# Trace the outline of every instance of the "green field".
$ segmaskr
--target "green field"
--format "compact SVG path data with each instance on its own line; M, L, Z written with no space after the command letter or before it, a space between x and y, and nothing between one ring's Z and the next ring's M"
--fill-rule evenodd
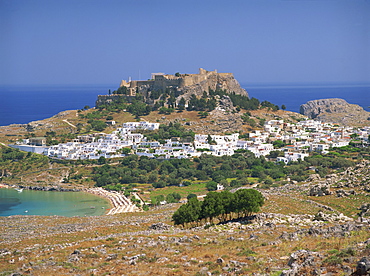
M178 186L169 186L155 190L150 192L150 197L154 197L159 195L163 195L165 196L169 194L174 192L179 193L182 197L186 197L189 194L203 195L207 193L208 192L206 188L206 182L197 182L187 186L180 187Z

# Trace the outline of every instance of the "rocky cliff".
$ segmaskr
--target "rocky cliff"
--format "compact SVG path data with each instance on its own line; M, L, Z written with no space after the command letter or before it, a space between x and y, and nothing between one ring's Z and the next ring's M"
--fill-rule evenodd
M187 101L193 93L199 97L202 96L204 91L209 91L209 89L216 90L225 90L229 93L233 93L242 95L249 96L246 90L242 88L238 82L234 77L233 74L221 74L213 73L215 74L210 74L203 80L197 83L179 88L178 90L183 98Z
M366 112L363 108L358 105L354 104L350 104L343 99L335 98L327 99L313 100L306 103L300 106L300 113L307 116L312 119L316 119L324 122L328 122L345 125L370 125L370 112Z
M238 82L234 77L232 73L218 73L217 70L213 71L207 71L201 68L199 68L199 74L160 75L155 75L153 79L146 81L129 81L131 82L122 81L120 89L124 87L124 94L108 95L99 95L96 102L96 106L111 102L121 97L125 97L129 102L137 93L143 96L146 102L152 105L159 99L160 95L166 94L165 97L167 97L169 92L173 92L176 98L177 104L182 97L187 102L193 93L199 98L202 96L204 91L208 92L210 90L224 90L228 93L232 93L249 96L246 90L242 88Z

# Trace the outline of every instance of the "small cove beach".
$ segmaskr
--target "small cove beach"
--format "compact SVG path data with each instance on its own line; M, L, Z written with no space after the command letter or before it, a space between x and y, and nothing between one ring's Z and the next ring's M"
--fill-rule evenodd
M0 183L0 216L25 215L55 215L71 217L72 216L84 216L111 215L128 212L135 212L142 211L134 203L121 193L113 191L108 191L101 188L91 188L78 192L37 191L25 189L19 189L15 187ZM134 193L134 197L141 200L139 196Z

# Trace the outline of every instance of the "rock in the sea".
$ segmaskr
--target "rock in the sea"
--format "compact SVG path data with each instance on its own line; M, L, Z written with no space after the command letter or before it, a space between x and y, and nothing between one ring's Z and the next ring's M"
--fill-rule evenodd
M325 122L336 123L346 125L359 125L367 123L368 125L370 118L370 112L366 112L363 108L358 105L354 104L350 104L343 99L335 98L327 99L313 100L306 103L300 106L300 113L307 116L312 119L316 119Z

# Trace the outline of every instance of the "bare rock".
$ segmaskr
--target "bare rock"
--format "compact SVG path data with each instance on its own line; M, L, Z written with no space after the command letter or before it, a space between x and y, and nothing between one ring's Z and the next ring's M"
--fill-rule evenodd
M358 105L354 104L348 104L345 100L337 98L330 99L313 100L306 103L300 106L300 113L307 116L312 119L316 119L324 122L328 122L340 124L345 125L359 125L367 123L370 117L370 112L366 112L363 108Z
M325 184L317 184L312 187L309 192L309 196L321 196L330 195L331 193L329 187L330 189L330 186Z
M362 205L359 209L360 211L359 216L362 217L370 217L370 203L366 203Z
M290 258L288 262L288 266L292 268L289 269L284 271L279 275L284 276L289 276L304 275L301 273L309 273L305 275L319 275L319 264L317 259L321 258L322 257L318 254L320 253L304 250L300 250L291 254Z
M368 257L363 257L357 264L356 270L354 274L355 275L369 275L370 273L370 258Z
M172 227L171 226L161 222L157 223L155 223L150 226L149 229L150 230L157 230L161 231L168 230Z

